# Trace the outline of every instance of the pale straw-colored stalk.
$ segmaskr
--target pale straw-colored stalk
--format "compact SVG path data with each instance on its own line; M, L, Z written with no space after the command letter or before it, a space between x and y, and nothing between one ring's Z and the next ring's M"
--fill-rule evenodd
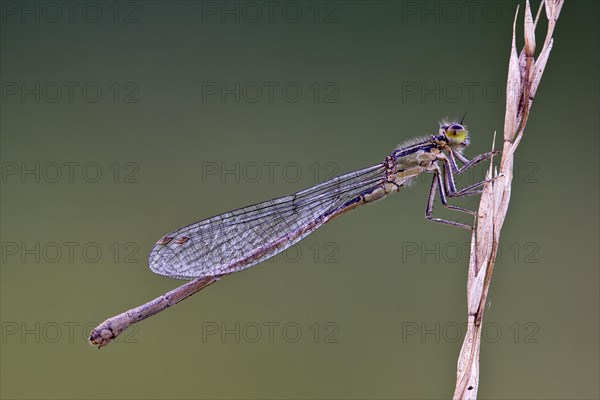
M469 267L467 283L467 305L468 311L467 330L457 364L457 379L453 399L476 399L479 385L479 357L481 342L481 332L483 315L497 253L501 229L505 219L510 198L513 175L513 163L515 151L523 135L533 100L537 90L553 44L553 32L563 4L564 0L546 0L542 2L534 24L529 1L527 0L525 7L524 30L524 46L519 55L517 53L515 34L518 12L518 7L515 16L507 80L505 121L504 126L504 142L499 169L494 171L491 164L488 174L489 183L485 186L478 211L477 226L472 235ZM542 7L545 7L548 25L543 47L536 60L534 57L535 49L535 28L540 16Z

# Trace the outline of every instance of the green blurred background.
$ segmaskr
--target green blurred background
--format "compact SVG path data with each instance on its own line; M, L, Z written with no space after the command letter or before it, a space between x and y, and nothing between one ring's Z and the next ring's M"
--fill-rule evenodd
M451 397L466 315L467 232L427 222L423 216L429 181L421 178L410 189L336 220L274 260L227 278L176 307L130 329L115 343L99 351L86 344L90 328L104 319L156 297L182 283L149 272L145 255L156 240L177 227L235 208L300 190L331 176L381 162L394 146L412 137L434 133L441 118L466 115L473 142L466 154L471 157L490 148L494 131L503 132L507 64L515 2L412 2L394 1L276 2L149 1L117 3L101 1L80 3L2 2L1 40L2 265L1 270L1 397L8 398L441 398ZM555 44L518 154L513 193L486 311L481 363L480 398L599 398L599 155L598 2L570 1L564 6L555 34ZM460 180L461 186L481 176L481 171ZM542 44L546 24L541 22L537 44ZM465 219L438 209L439 215Z

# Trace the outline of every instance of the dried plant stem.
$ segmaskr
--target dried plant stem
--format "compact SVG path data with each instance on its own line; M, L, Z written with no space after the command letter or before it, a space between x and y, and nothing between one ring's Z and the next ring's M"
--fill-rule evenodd
M515 17L507 82L506 107L504 130L504 142L499 171L493 171L491 164L487 178L491 180L485 187L482 195L478 212L477 227L472 236L467 288L467 305L468 311L467 330L457 365L457 379L453 399L476 399L479 381L479 355L481 343L482 320L493 270L496 259L500 233L507 211L510 198L514 158L514 154L523 135L533 100L538 87L553 44L553 32L563 4L564 0L547 0L543 2L548 20L548 28L543 47L537 59L534 58L535 48L535 29L541 10L539 10L534 24L529 1L527 0L525 8L524 46L518 57L515 41L515 35L518 8Z

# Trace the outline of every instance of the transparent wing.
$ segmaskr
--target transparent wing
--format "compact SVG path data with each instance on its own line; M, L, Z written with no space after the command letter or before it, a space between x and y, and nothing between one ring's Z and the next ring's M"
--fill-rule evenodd
M152 249L149 255L149 266L152 271L158 274L180 279L188 279L225 274L248 268L269 258L288 248L308 235L343 210L359 200L358 196L379 186L385 179L385 166L380 164L368 168L343 175L294 194L249 206L212 217L181 228L159 240Z

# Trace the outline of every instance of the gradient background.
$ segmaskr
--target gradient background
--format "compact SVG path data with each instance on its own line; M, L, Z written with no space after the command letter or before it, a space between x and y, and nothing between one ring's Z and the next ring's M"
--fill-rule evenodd
M398 1L274 2L272 19L265 3L227 2L233 14L221 15L223 2L77 2L71 18L64 3L2 2L1 55L2 256L1 277L1 397L5 398L447 398L452 395L466 314L465 290L468 232L427 222L423 215L430 177L378 204L354 212L317 231L287 255L225 279L174 308L131 328L115 343L99 351L87 345L87 335L94 324L176 287L181 282L155 275L147 269L146 254L155 241L173 229L225 211L300 190L331 176L381 162L394 146L414 136L435 133L439 118L466 115L473 143L466 153L471 157L490 148L494 131L503 132L506 72L515 2L404 2ZM489 298L481 360L480 398L599 398L599 155L598 2L568 1L555 30L555 44L519 151L511 202ZM232 87L240 81L239 103L231 93L223 99L205 90L216 82ZM285 84L302 88L296 103L280 91ZM206 175L211 166L234 168L237 162L239 173ZM270 101L264 82L278 84ZM255 84L263 88L262 97L253 102ZM66 163L78 163L70 180ZM39 164L39 175L21 173ZM221 334L221 327L236 331L240 334ZM438 209L439 215L465 219ZM546 23L537 35L541 46ZM254 21L257 6L264 15ZM202 335L216 326L218 334ZM93 102L98 87L103 95ZM293 23L297 8L303 14Z

